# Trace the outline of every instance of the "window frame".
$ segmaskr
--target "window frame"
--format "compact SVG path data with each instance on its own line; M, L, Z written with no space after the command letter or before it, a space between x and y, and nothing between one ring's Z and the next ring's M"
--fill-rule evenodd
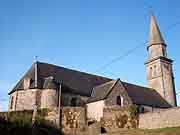
M122 107L123 107L124 102L124 98L120 95L116 97L116 104Z

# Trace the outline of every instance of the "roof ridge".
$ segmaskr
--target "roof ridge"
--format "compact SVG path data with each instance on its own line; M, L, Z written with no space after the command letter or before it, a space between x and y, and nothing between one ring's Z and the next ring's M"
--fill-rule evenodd
M131 83L125 82L126 81L121 81L121 82L129 85L133 85L139 87L148 89L155 90L155 89L148 87L144 86Z
M36 63L40 64L44 64L54 66L60 68L61 68L72 71L81 73L93 76L107 79L112 80L113 80L113 79L103 76L90 73L84 71L80 71L78 70L65 67L54 64L37 61L39 62Z
M118 81L116 80L112 79L114 80L109 81L99 85L96 86L92 89L96 88L101 87L113 82L114 81Z

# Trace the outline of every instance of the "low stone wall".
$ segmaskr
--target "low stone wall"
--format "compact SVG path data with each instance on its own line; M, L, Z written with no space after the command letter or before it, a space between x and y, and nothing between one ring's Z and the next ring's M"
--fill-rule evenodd
M154 112L150 112L142 114L139 115L139 128L148 129L164 128L169 127L176 127L180 126L180 107L174 107L176 108L164 109L158 110Z
M79 135L81 133L85 132L86 130L86 117L85 108L79 107L66 107L62 108L62 131L65 133L71 133Z
M51 121L53 124L59 126L59 122L60 124L59 120L60 116L59 118L58 108L50 108L52 109L47 109L47 114L46 112L44 119L45 117L45 120Z
M60 126L60 128L63 133L76 135L85 134L86 130L86 113L85 108L81 107L62 107L61 109L61 113L60 118L58 112L58 108L48 109L48 112L46 116L45 115L45 119L50 121L57 125L59 125L59 118L61 119Z
M134 128L138 127L138 116L134 116L130 115L129 110L128 112L128 107L112 107L108 108L104 108L104 112L102 120L101 119L102 124L102 128L106 130L106 132L112 132L118 130L125 129Z

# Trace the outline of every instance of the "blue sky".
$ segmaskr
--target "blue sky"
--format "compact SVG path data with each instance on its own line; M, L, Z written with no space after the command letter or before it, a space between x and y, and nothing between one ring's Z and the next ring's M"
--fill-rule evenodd
M105 76L112 78L120 78L122 80L137 84L146 86L146 76L144 62L147 58L146 44L143 45L124 58L111 64L105 69L98 71L97 70L105 64L118 57L123 55L134 47L147 41L148 40L149 24L149 6L152 6L154 12L164 38L168 46L168 56L174 60L174 71L178 101L180 105L180 58L179 50L180 48L180 7L179 9L180 1L178 0L125 0L30 0L0 0L0 58L1 62L0 79L0 111L7 109L8 98L7 94L10 90L30 67L34 61L34 57L38 55L38 60L82 71Z

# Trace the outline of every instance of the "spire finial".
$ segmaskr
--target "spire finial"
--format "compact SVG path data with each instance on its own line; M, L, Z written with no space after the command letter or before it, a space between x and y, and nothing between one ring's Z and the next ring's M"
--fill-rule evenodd
M154 15L153 7L150 5L149 8L150 11L150 15Z

